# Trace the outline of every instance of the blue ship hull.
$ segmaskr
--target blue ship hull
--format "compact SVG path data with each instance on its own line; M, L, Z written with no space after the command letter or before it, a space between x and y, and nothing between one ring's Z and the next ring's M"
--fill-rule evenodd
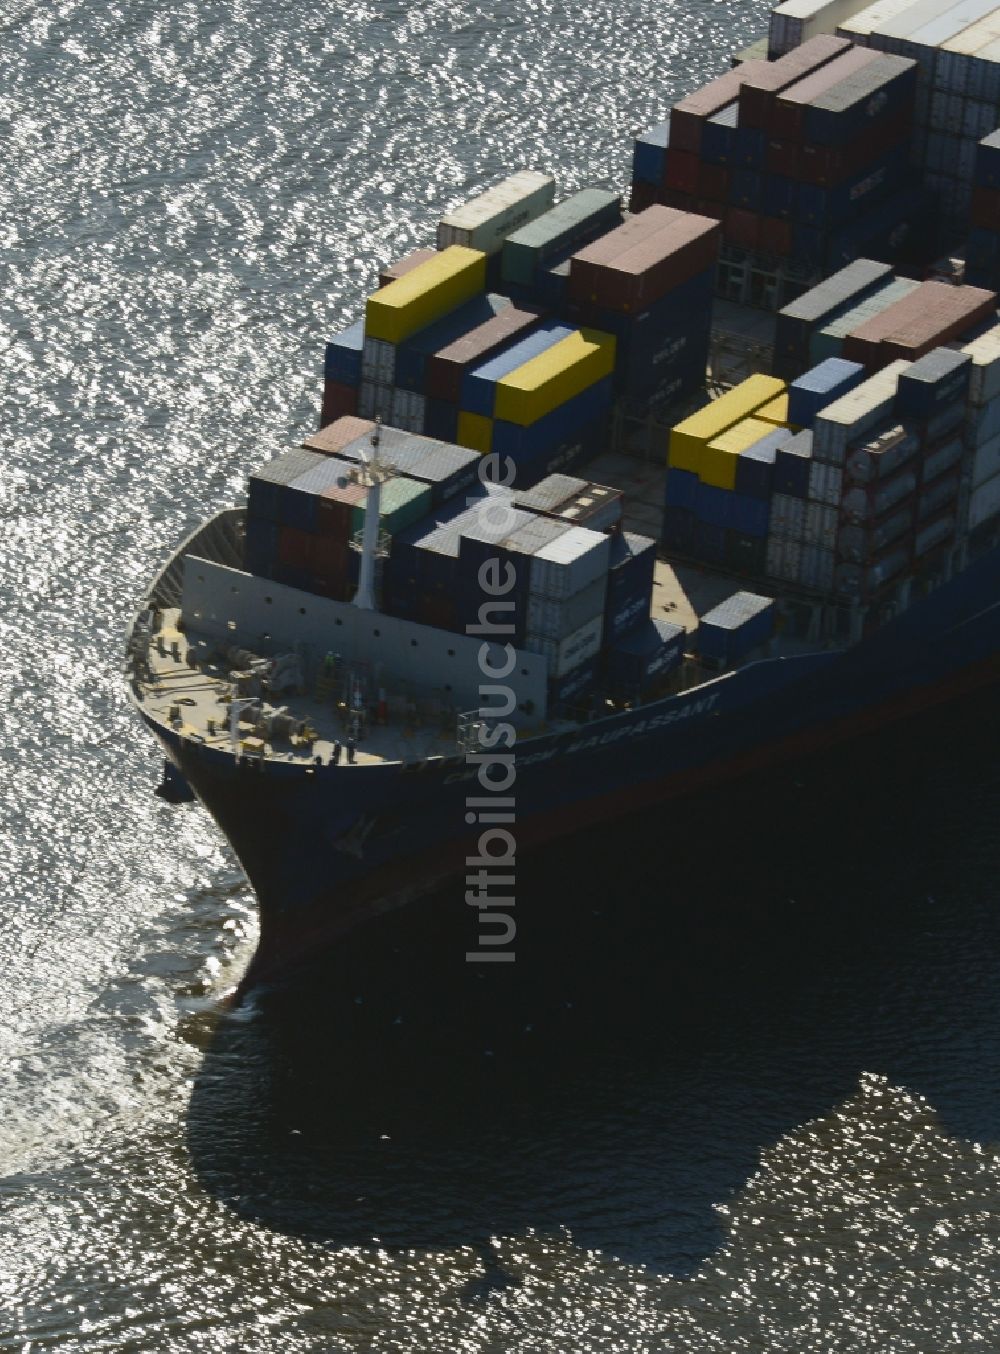
M680 694L575 729L520 742L516 748L515 821L511 828L519 851L751 769L766 766L957 697L1000 679L1000 548L995 548L870 637L849 649L762 660ZM279 979L339 936L463 873L483 828L466 822L468 797L484 798L475 771L460 755L413 765L300 767L236 762L227 752L190 743L147 721L232 844L259 898L261 942L244 984Z

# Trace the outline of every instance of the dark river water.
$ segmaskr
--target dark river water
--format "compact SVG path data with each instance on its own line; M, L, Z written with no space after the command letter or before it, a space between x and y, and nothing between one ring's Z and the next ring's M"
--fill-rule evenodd
M0 456L0 895L0 1350L462 1352L469 1354L998 1350L999 1346L1000 890L998 723L991 698L549 851L520 872L518 964L481 975L462 962L470 929L460 898L445 894L343 946L310 982L232 1013L224 1005L255 944L255 905L232 854L200 808L171 809L152 796L158 758L125 702L118 664L128 616L156 565L179 536L238 495L248 470L315 425L325 335L355 313L380 264L429 239L443 209L517 166L553 169L564 187L625 184L630 138L764 28L766 6L727 0L306 5L299 0L8 3L0 11L0 269L2 441Z

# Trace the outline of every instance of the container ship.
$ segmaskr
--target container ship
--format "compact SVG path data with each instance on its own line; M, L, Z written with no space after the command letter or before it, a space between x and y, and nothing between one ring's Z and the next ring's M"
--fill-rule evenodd
M260 901L261 939L244 984L279 980L346 932L459 876L484 923L475 961L511 959L510 880L517 855L541 843L944 702L1000 677L1000 6L972 0L789 0L772 11L769 36L635 141L629 199L592 187L559 200L551 175L523 169L445 216L434 244L385 268L359 322L328 340L319 429L250 474L246 502L219 513L181 544L155 579L129 631L126 672L134 705L165 751L164 795L200 798L233 846Z

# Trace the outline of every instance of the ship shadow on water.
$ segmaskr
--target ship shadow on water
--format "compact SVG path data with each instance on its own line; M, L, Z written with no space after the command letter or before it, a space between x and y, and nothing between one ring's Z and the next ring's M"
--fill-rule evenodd
M1000 1139L1000 1083L986 1072L1000 1048L1000 912L994 905L1000 850L994 830L1000 793L993 699L917 722L555 847L519 865L515 964L467 965L479 921L454 888L345 942L290 990L261 997L250 1014L218 1019L188 1109L190 1154L204 1187L238 1213L275 1229L341 1245L417 1248L486 1247L490 1236L569 1228L575 1242L663 1272L690 1273L722 1242L724 1229L715 1208L741 1190L768 1145L851 1096L867 1071L927 1096L948 1133L980 1140Z

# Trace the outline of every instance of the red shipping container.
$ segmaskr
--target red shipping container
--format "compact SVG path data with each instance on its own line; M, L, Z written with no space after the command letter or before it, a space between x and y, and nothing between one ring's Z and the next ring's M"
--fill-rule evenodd
M296 528L280 526L278 538L278 562L291 568L312 572L313 536L309 533Z
M771 107L769 131L774 138L802 141L806 108L812 101L852 75L882 58L882 52L861 48L853 48L778 94Z
M399 279L420 265L435 256L436 250L423 248L412 252L396 262L390 264L380 271L379 278L379 288L382 288Z
M617 312L633 313L641 311L688 279L714 266L717 261L720 239L719 224L713 219L689 213L672 213L666 208L650 208L638 221L657 213L663 228L622 250L623 234L629 223L575 254L571 260L568 295L570 300L582 304L591 303Z
M501 348L525 336L540 322L544 312L530 305L519 304L509 306L453 342L428 357L425 368L424 390L427 397L455 404L459 402L463 375L468 368L486 360Z
M700 155L702 127L705 121L737 100L742 82L757 68L762 68L768 63L757 61L746 63L725 73L677 103L671 113L669 146L671 151L680 151Z
M699 171L699 158L693 154L672 150L667 158L663 186L668 189L688 194L698 193Z
M974 188L972 203L972 224L981 229L994 232L1000 232L1000 189L993 189L985 187Z
M803 177L800 166L800 156L803 148L798 142L783 140L771 139L768 143L765 160L765 168L768 173L798 180Z
M339 417L357 414L357 388L328 380L324 385L321 422L321 429Z
M342 416L305 440L301 445L306 449L325 455L336 455L351 442L371 432L375 426L373 421L353 416Z
M334 486L322 491L317 500L317 527L320 534L331 539L345 541L349 538L353 507L365 503L367 491L361 486L353 483L348 483L342 486Z
M793 241L792 224L788 221L772 217L765 216L760 218L759 239L759 249L764 252L782 256L788 256L792 253Z
M699 199L693 200L692 211L699 215L711 218L721 222L727 209L726 202L715 199Z
M909 108L898 109L892 117L875 121L869 126L864 135L857 138L848 146L839 149L806 143L800 146L798 177L805 182L823 187L835 186L863 170L867 164L872 163L912 135L912 113Z
M699 198L721 203L726 201L728 197L730 178L729 170L724 166L702 163L699 168L697 190Z
M666 188L661 188L659 196L659 202L673 210L684 213L689 213L696 210L696 199L694 194Z
M914 291L860 326L845 339L842 352L845 359L862 363L871 370L878 370L899 358L912 361L960 336L994 315L998 298L994 292L968 286L955 286L941 281L925 281Z
M330 583L343 583L346 579L348 558L350 551L346 535L339 539L328 535L316 535L314 539L312 554L312 568L319 577Z
M771 109L778 93L850 50L850 40L824 34L809 40L775 61L761 64L747 63L753 68L746 72L740 89L738 119L738 127L766 130L770 127Z
M645 181L637 180L632 183L629 204L629 211L634 214L644 211L648 207L659 201L659 191L657 186Z
M761 218L757 213L739 208L728 208L723 219L723 230L726 241L734 246L752 251L758 248L759 235Z

